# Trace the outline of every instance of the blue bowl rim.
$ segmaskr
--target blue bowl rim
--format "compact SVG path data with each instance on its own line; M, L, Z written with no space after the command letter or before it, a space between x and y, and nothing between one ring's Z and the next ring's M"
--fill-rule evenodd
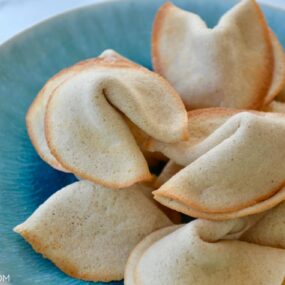
M55 19L59 18L65 15L71 13L69 14L75 13L78 11L87 9L90 7L95 7L99 6L112 5L113 3L122 2L132 2L136 0L97 0L97 2L70 9L67 10L51 16L39 22L34 24L27 28L17 33L13 36L7 40L0 44L0 52L2 48L7 48L15 42L21 37L26 36L24 35L33 31L33 29L41 27L47 24ZM273 10L282 11L285 13L285 6L283 7L277 5L266 3L258 3L261 7L265 7ZM147 1L150 2L153 0L143 0L145 2Z

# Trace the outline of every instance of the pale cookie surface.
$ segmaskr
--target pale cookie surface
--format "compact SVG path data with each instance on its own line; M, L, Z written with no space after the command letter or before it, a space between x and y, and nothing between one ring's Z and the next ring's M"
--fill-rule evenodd
M14 230L21 235L31 244L35 251L39 252L49 259L66 274L79 279L97 281L107 281L123 279L124 268L129 254L138 242L147 235L160 228L172 225L171 221L166 216L145 193L146 190L137 185L126 189L113 190L81 180L60 190L54 194L43 204L23 223L17 226Z
M146 148L150 151L155 151L162 152L166 156L172 160L177 164L186 166L187 165L201 155L200 144L231 117L241 111L236 109L222 108L205 108L203 109L194 110L188 112L188 126L189 136L188 140L183 141L176 143L169 144L152 138L149 138L146 144Z
M256 217L249 219L239 219L223 222L212 222L204 220L196 220L169 234L150 244L148 238L144 239L138 247L132 253L133 259L128 261L128 264L132 264L134 282L129 285L170 285L174 284L179 285L191 284L200 285L210 284L215 285L227 284L228 285L236 285L240 284L247 285L279 285L283 282L285 271L284 267L285 257L285 250L271 247L266 247L255 244L244 242L238 240L241 235L252 226ZM146 240L146 247L142 246ZM145 248L142 253L141 248Z
M135 271L137 263L143 254L145 250L155 242L159 240L163 237L169 234L177 229L182 226L171 226L156 231L152 233L142 240L133 250L128 259L128 261L125 269L124 278L124 284L127 285L134 285L136 284L135 279Z
M263 218L253 227L247 232L242 236L243 240L259 244L280 248L285 248L285 202L281 202L279 205L270 210L266 212Z
M113 188L120 188L132 185L137 182L152 179L146 161L136 142L134 137L123 116L128 118L148 135L165 142L176 142L188 138L187 119L187 113L181 100L174 90L166 81L156 74L125 59L113 51L105 51L96 61L92 68L83 69L71 78L63 82L53 93L48 103L45 122L45 132L49 148L52 153L64 168L85 179Z
M226 122L203 141L199 144L200 154L196 160L188 165L176 174L156 191L154 192L155 198L162 196L176 201L202 212L215 213L225 213L238 211L256 204L270 198L281 190L284 185L285 179L284 173L285 173L284 165L285 153L284 149L285 141L285 116L280 114L256 112L252 113L248 112L241 112L229 118Z
M177 211L193 217L216 221L220 221L237 218L264 212L265 211L274 207L280 203L280 202L285 200L285 187L283 187L278 193L269 198L254 205L236 211L221 213L212 213L200 211L180 201L162 196L155 196L155 199L164 206Z
M254 0L243 0L222 16L215 28L209 28L206 24L198 15L180 9L169 3L164 4L157 13L154 23L152 41L152 57L155 70L169 81L179 93L188 109L193 109L209 107L225 107L253 109L260 108L277 94L284 83L284 62L280 61L282 57L282 47L276 38L271 35L263 14Z

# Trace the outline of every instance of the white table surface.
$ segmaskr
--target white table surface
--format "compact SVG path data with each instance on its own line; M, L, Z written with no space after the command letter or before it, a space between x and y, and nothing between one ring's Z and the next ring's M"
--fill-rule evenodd
M74 8L98 2L103 0L0 0L0 44L7 40L16 34L37 23L43 20L55 15ZM285 0L258 0L259 2L266 3L276 6L285 8ZM136 0L139 1L145 1L143 0Z

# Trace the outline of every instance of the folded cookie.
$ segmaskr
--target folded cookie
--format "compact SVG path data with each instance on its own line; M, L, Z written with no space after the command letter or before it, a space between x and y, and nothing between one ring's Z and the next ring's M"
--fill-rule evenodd
M137 284L135 274L136 267L139 260L143 254L145 250L147 250L149 246L169 234L181 227L181 225L174 225L172 226L166 227L156 231L144 238L135 248L131 253L131 255L129 256L124 275L124 284L127 285L133 285Z
M238 112L229 117L225 113L223 117L215 108L202 111L201 119L208 113L214 112L219 119L213 121L221 123L220 128L216 124L212 125L213 132L203 135L201 141L196 141L183 144L171 144L161 147L161 143L154 142L153 145L160 145L156 150L160 150L173 161L185 167L173 176L156 191L154 191L155 199L164 205L192 216L210 219L225 219L243 216L260 212L271 208L285 199L284 193L285 175L285 167L284 163L285 155L284 147L285 143L285 118L284 114L256 112ZM194 124L200 125L197 118L193 124L189 116L189 125Z
M205 109L194 110L188 112L188 130L189 136L188 140L183 141L176 143L171 144L162 142L151 138L147 139L144 145L147 150L155 152L160 152L169 158L174 162L179 165L187 165L191 162L196 159L200 152L199 147L201 142L211 135L213 132L223 124L231 117L241 111L236 109L222 108L203 108Z
M26 241L30 243L35 250L50 260L65 273L73 277L85 280L101 281L122 280L125 266L129 253L140 240L155 230L172 224L168 218L156 205L153 200L148 197L148 191L143 187L136 185L126 189L116 190L110 189L82 180L66 187L55 193L43 204L23 223L15 227L14 231L22 235Z
M216 285L224 284L231 285L241 284L246 285L281 285L284 279L285 273L285 250L273 247L263 246L257 243L249 243L238 239L261 218L257 216L250 218L236 219L228 221L218 222L214 222L203 220L197 220L179 228L171 227L156 231L144 239L132 252L128 260L125 275L125 284L128 285L183 285L188 284L203 285L207 284ZM285 240L283 235L280 239Z
M107 51L92 62L92 67L81 70L58 86L51 95L46 109L45 122L45 134L50 151L59 163L67 170L85 179L113 188L122 188L151 178L147 163L125 119L125 116L140 129L149 136L168 143L180 141L187 138L187 115L183 103L172 87L161 77L150 71L129 61L112 51Z
M71 77L78 72L83 68L87 68L91 66L94 62L93 58L79 63L68 68L65 68L50 79L47 82L38 94L31 105L27 113L26 117L26 121L28 133L33 145L40 156L45 161L53 167L59 170L67 172L52 154L47 144L44 130L45 120L45 112L47 104L52 94L57 87L66 80Z
M280 202L285 200L285 186L280 191L271 197L257 203L251 206L249 206L239 210L220 213L215 213L206 211L202 211L192 207L189 204L181 202L176 199L170 198L165 196L161 197L155 197L156 200L167 208L172 209L178 212L180 212L193 217L216 221L222 221L246 216L253 215L257 213L261 213L278 205Z
M212 28L207 27L206 23L197 15L180 9L169 3L164 4L157 13L153 26L152 45L152 57L154 69L169 81L179 93L188 109L192 109L208 107L229 107L243 109L258 109L270 102L280 91L285 83L285 65L284 52L277 38L268 27L262 12L254 0L242 0L224 15L221 18L216 26Z

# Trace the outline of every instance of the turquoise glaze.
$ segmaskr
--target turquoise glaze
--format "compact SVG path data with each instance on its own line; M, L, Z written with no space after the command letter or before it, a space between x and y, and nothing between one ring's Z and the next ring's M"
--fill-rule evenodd
M55 191L75 180L73 175L61 173L51 168L38 157L29 140L25 126L25 114L28 107L46 80L61 69L83 59L95 57L105 49L110 48L114 49L125 56L150 68L150 44L151 26L156 10L165 1L159 0L126 0L124 1L110 1L81 8L50 19L18 35L0 47L0 274L10 274L10 284L19 285L46 285L85 284L89 283L70 278L59 270L49 261L36 254L28 244L18 235L12 232L12 227L25 220L31 213ZM178 0L173 2L182 8L190 10L201 15L210 26L214 25L222 14L235 3L235 1L213 0ZM279 37L283 45L285 45L285 11L263 5L263 9L272 28ZM123 284L123 282L115 282L109 284Z

